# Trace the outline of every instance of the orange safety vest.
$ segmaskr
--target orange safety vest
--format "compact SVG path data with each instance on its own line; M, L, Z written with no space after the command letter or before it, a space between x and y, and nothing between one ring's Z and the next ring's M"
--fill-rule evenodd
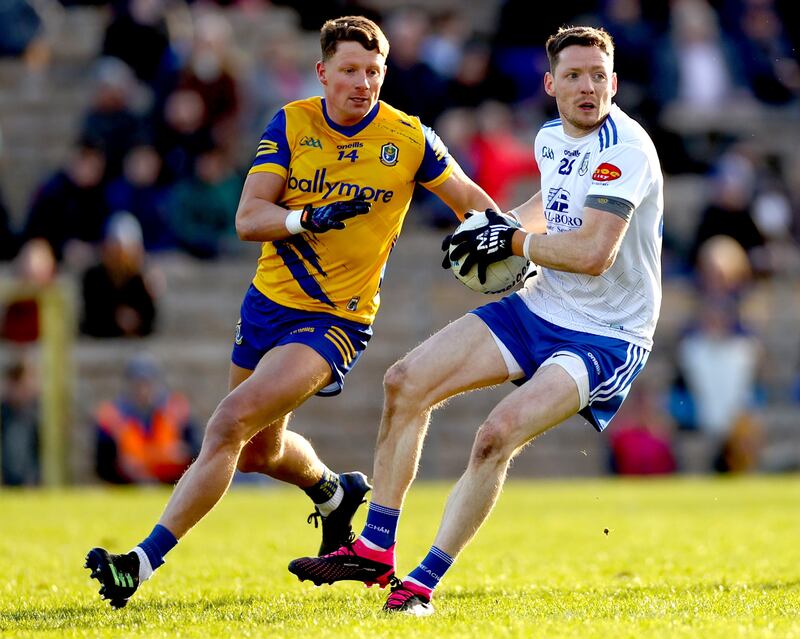
M117 449L117 467L121 472L132 480L156 480L164 482L171 482L177 480L191 460L188 448L182 437L182 431L190 413L188 400L182 395L177 393L171 393L164 404L156 408L153 412L148 430L138 417L124 414L113 401L105 401L100 404L96 412L96 420L99 427L115 441Z

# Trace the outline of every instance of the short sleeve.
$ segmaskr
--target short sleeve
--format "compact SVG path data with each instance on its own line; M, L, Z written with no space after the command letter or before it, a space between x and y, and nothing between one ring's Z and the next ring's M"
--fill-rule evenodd
M416 181L427 186L436 186L444 181L453 171L451 157L447 148L434 130L421 124L425 140L425 149L423 159L415 177Z
M283 108L272 119L261 136L249 174L260 172L271 172L285 177L288 173L289 164L291 155L286 133L286 116Z
M587 196L599 196L620 198L631 203L635 208L639 206L644 198L650 190L654 178L652 165L648 156L643 150L635 146L625 145L616 145L601 154L592 171L591 182Z

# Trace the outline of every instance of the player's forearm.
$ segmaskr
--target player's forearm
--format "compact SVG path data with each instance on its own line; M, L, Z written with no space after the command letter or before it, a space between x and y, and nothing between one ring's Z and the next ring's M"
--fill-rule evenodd
M597 276L606 271L613 263L616 251L598 250L589 237L580 231L546 235L542 234L517 231L512 238L512 249L514 254L525 256L538 265L556 270ZM526 254L524 245L528 236L530 237Z
M285 239L292 235L286 225L287 216L290 212L274 203L263 201L252 201L240 206L236 216L236 230L239 238L245 241L251 241L264 242Z

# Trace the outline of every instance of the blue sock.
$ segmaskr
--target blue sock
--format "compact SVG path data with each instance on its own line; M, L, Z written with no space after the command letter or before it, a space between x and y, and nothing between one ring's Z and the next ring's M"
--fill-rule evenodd
M161 525L156 525L148 537L139 544L147 556L153 570L164 564L164 557L178 542L174 535L165 527Z
M432 546L430 551L423 560L409 575L410 578L427 588L434 590L452 564L454 559L436 546Z
M400 514L400 510L390 508L371 502L368 510L366 522L361 535L365 539L380 548L388 549L395 543L397 527Z
M322 476L318 482L312 486L302 489L312 500L316 504L324 503L333 498L340 484L339 475L325 467Z

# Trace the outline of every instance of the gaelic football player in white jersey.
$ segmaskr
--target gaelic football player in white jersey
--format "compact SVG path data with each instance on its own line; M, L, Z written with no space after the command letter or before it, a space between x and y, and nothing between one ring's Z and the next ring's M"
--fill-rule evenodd
M505 217L489 210L490 226L458 233L444 242L453 259L463 257L465 270L522 254L538 265L540 273L523 290L472 311L438 332L389 369L384 380L386 396L375 458L371 510L387 514L381 521L368 522L360 539L325 557L296 559L289 568L299 576L322 584L350 578L365 581L366 570L382 575L394 571L394 534L403 500L414 477L431 411L452 395L508 381L517 385L479 425L467 468L451 494L431 550L406 578L393 580L394 587L384 608L419 615L430 615L432 591L490 513L503 485L510 460L533 438L579 412L600 432L616 413L649 355L661 300L660 261L663 208L663 181L656 151L646 132L611 102L618 85L613 69L613 40L604 30L586 27L561 28L546 44L550 67L543 80L546 93L555 98L560 117L544 124L534 143L541 174L541 191L511 212L526 228L518 231ZM375 545L377 529L387 541Z

